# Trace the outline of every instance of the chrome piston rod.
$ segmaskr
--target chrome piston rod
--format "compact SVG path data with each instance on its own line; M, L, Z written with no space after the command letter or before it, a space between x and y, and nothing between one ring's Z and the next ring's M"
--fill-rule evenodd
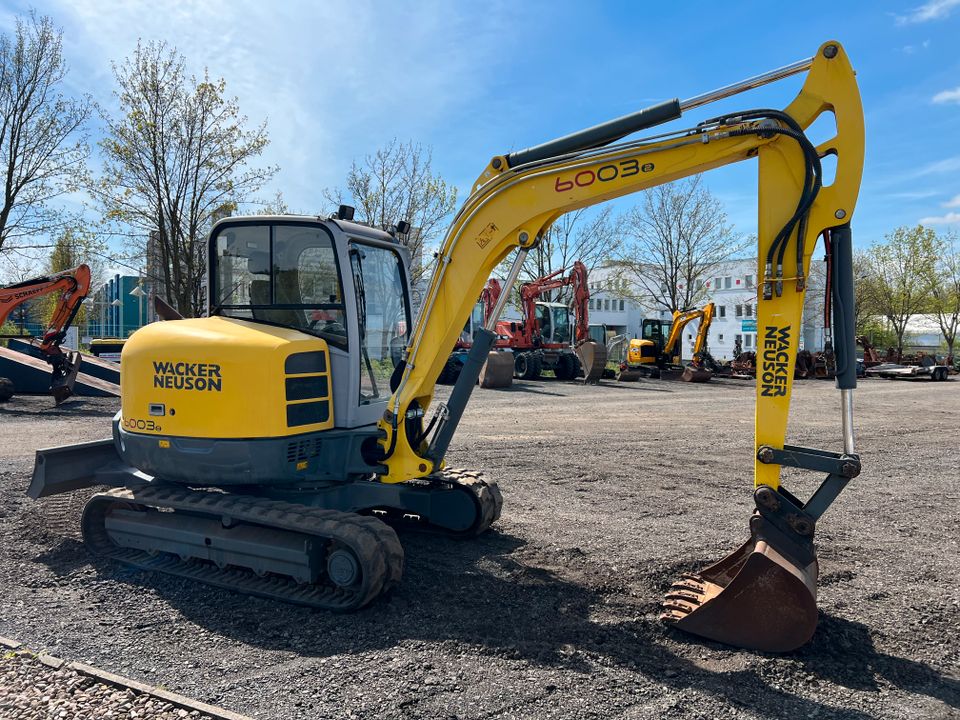
M844 454L849 455L855 454L854 422L853 417L853 389L841 389L842 423Z
M518 252L505 280L503 288L490 316L486 321L484 326L487 331L495 332L496 324L505 306L511 291L518 277L528 253L530 249L521 247Z
M694 108L781 80L809 69L812 65L814 58L810 57L779 68L709 92L701 94L680 102L680 110L684 111Z

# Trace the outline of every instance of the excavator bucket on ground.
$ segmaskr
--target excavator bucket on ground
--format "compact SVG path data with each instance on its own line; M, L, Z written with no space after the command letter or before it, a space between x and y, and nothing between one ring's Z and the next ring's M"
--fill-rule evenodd
M707 382L712 378L713 374L709 369L693 366L695 365L686 365L680 376L680 380L687 382L700 383Z
M511 387L514 373L514 356L512 352L491 351L479 374L479 387L493 389Z
M575 347L575 352L579 360L584 373L583 382L587 384L597 384L601 378L607 362L607 355L606 346L593 340L586 340Z
M802 646L813 636L817 623L816 587L819 566L811 545L799 558L776 544L777 532L759 513L751 518L751 537L746 543L718 562L694 574L684 574L672 586L665 599L662 619L682 630L723 643L766 652L787 652Z
M622 382L633 382L637 381L641 378L642 374L639 369L632 369L624 363L616 375L616 380Z

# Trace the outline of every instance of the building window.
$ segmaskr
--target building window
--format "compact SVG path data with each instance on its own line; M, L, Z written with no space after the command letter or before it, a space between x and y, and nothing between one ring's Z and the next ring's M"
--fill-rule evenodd
M724 278L724 289L730 289L732 286L732 277L728 276Z
M604 310L609 311L610 307L610 303L609 299L605 299L604 302Z
M736 334L735 337L735 344L737 345L741 345L742 348L743 339L743 336L740 334Z
M738 319L739 318L743 316L743 306L739 304L738 303L735 307L735 315Z
M746 287L748 288L752 288L753 286L753 276L748 274L745 278L744 282Z
M720 305L719 307L718 305L718 317L723 318L727 317L726 316L726 309L724 305Z
M619 309L621 312L624 311L625 307L625 302L622 298L619 302Z
M724 338L723 334L718 334L718 340L719 342L723 342Z
M745 347L749 348L753 346L753 335L751 334L747 334L745 340Z
M745 304L744 307L744 316L750 318L748 317L752 317L752 305L750 304Z
M722 282L721 278L715 278L714 281L714 286L716 290L718 290L722 289Z

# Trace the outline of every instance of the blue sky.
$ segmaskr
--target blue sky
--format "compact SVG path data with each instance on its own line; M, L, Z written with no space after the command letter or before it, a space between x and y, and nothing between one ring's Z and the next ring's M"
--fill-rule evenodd
M436 170L460 188L461 198L492 155L528 146L671 97L685 98L809 56L828 38L843 42L857 70L867 122L867 160L854 229L857 244L867 244L900 225L926 221L939 229L960 228L960 0L904 2L706 3L581 2L373 2L361 0L315 2L220 0L163 3L114 0L43 0L33 5L64 28L72 91L89 92L106 107L113 107L111 62L128 57L139 39L165 39L186 55L192 70L222 76L252 122L267 119L271 142L263 161L282 168L264 197L279 189L294 210L327 212L321 190L341 183L352 160L396 137L432 145ZM707 185L722 200L738 231L756 231L756 165L746 163L707 174ZM719 109L786 105L801 84L797 78L726 101ZM1 0L0 28L9 33L14 17L31 6L19 0ZM686 126L716 111L701 107L680 121Z

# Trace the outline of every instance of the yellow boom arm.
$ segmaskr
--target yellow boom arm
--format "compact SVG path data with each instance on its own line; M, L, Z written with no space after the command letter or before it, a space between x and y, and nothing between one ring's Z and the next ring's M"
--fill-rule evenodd
M680 340L684 329L693 320L700 319L705 317L705 310L701 309L696 310L676 311L673 314L673 318L670 333L664 347L664 355L670 356ZM697 353L702 344L701 333L703 324L701 321L701 331L698 331L696 351ZM709 322L707 326L709 329Z
M715 312L715 304L711 302L706 304L700 312L700 323L693 351L693 357L696 358L707 344L707 339L709 331Z
M509 156L495 156L480 176L445 237L425 300L385 415L380 423L387 472L381 481L398 482L429 475L439 463L426 457L427 443L421 436L407 437L408 421L421 417L431 405L435 382L487 278L513 249L529 250L561 214L754 157L759 159L758 275L770 290L769 297L758 298L761 357L758 370L756 443L783 448L806 277L816 240L825 229L850 223L860 186L864 148L863 114L853 69L838 42L824 43L811 62L801 93L782 111L760 111L723 116L693 128L652 139L579 150L510 167ZM823 113L834 113L838 134L816 148L816 155L837 155L835 182L821 189L805 212L805 221L792 226L785 241L777 239L796 213L809 185L809 160L794 128L806 129ZM755 479L773 487L779 486L779 466L756 464ZM786 275L776 273L786 256ZM771 349L769 372L767 349Z

